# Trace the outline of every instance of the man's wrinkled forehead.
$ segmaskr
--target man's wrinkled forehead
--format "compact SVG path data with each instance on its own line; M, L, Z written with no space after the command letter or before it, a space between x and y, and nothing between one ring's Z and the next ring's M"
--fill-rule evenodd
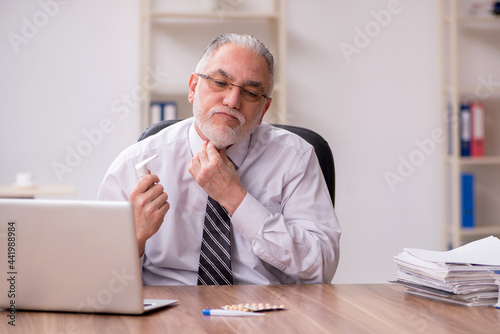
M227 44L220 45L212 54L208 60L204 70L206 74L212 76L216 74L233 81L238 80L227 63L223 62L217 63L216 59L223 57L232 50L238 49L246 51L261 62L258 69L253 71L258 75L250 78L246 78L241 82L238 83L255 87L265 87L265 81L270 82L270 76L269 69L267 65L267 60L262 56L256 53L252 49L232 43L225 43Z

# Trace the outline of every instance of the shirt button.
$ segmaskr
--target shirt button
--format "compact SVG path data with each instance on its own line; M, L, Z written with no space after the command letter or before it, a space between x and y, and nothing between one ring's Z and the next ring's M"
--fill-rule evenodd
M243 234L243 230L240 226L240 228L238 228L238 231L242 234Z

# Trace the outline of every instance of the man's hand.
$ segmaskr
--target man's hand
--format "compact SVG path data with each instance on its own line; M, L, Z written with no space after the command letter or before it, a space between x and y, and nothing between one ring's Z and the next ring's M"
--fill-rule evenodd
M246 191L243 187L233 164L228 158L224 149L219 152L211 142L205 142L198 153L193 158L189 167L189 171L193 176L197 182L207 193L211 197L218 202L232 215L243 200L246 195Z
M142 256L145 249L145 244L148 239L157 232L163 222L165 216L171 205L167 202L168 196L164 191L164 189L162 185L158 183L160 181L157 175L147 174L141 178L130 194L130 201L134 209L134 214L139 251L139 255Z

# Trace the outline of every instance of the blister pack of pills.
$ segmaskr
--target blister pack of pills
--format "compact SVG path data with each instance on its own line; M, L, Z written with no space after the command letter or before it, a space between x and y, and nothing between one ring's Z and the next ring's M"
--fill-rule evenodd
M228 310L234 310L250 312L262 312L275 311L282 310L286 309L284 305L279 305L267 303L247 303L245 304L226 305L221 308Z

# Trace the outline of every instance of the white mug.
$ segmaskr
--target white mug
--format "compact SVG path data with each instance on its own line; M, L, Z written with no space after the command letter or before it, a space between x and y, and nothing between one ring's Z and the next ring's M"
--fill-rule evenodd
M16 186L21 187L30 187L34 186L34 177L33 173L26 172L16 173Z

